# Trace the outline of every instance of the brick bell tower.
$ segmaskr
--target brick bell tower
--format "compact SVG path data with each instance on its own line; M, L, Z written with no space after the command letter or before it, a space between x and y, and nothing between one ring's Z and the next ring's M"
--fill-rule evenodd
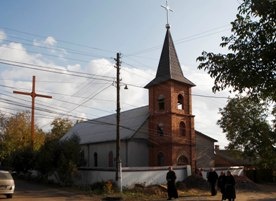
M195 140L194 119L194 115L192 115L192 103L191 90L194 84L186 78L184 76L176 52L170 31L170 27L167 23L166 30L166 34L156 76L152 81L145 86L149 91L149 139L150 143L149 154L149 165L152 166L187 165L191 165L193 170L195 167Z

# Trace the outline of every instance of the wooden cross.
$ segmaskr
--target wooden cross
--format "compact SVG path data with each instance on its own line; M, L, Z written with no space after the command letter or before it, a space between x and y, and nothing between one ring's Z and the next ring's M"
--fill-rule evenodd
M52 98L52 96L43 95L41 94L37 94L35 91L35 76L33 76L32 81L32 92L28 93L30 92L13 91L13 93L18 94L26 95L30 95L32 98L32 105L31 122L31 141L32 139L31 143L32 149L34 146L34 137L35 133L34 124L34 119L35 103L35 97L41 97L48 98Z

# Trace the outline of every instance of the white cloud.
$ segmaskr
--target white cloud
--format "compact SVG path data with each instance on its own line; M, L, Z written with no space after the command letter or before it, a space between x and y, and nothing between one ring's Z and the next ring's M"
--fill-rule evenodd
M57 47L57 41L54 37L50 36L49 36L42 40L33 40L33 44L34 46L43 47L47 48L53 56L58 56L60 59L65 60L65 55L67 55L67 51L63 48L61 48Z
M75 64L73 65L68 65L67 68L69 71L81 71L81 65L79 64Z
M57 42L54 38L55 37L49 36L45 39L44 44L47 46L55 46Z
M37 98L36 103L39 109L42 103L50 112L36 111L37 123L45 129L49 129L49 125L55 116L65 116L71 114L83 118L95 118L116 112L116 87L112 84L116 76L116 69L111 61L104 59L91 60L87 65L73 64L68 64L66 67L55 65L55 61L47 62L43 55L39 56L28 53L22 44L16 43L11 43L0 46L0 59L7 59L25 63L38 64L42 66L52 66L57 68L63 70L64 74L59 74L9 66L5 68L1 67L0 76L6 80L3 84L8 86L31 91L31 79L34 74L37 80L36 87L37 92L40 93L53 96L52 99ZM122 84L120 94L121 107L122 111L148 104L148 90L143 87L155 77L155 70L134 68L129 68L122 65L120 76ZM225 105L225 99L221 99L193 96L193 113L195 116L195 128L213 138L219 140L219 144L226 146L227 142L220 129L216 124L219 117L218 108ZM212 79L206 74L185 66L185 71L184 75L197 85L191 89L193 94L208 95L214 95L211 90L213 83ZM91 79L68 75L67 70L72 71L77 71L92 74ZM56 45L55 40L48 38L48 45ZM19 97L26 100L25 104L30 104L30 97ZM227 93L221 93L214 96L228 96ZM19 95L14 95L14 100L18 101ZM128 90L124 90L124 84L128 84ZM17 108L17 110L22 110L22 108ZM16 107L9 105L9 107Z
M6 39L6 35L4 31L0 30L0 42Z
M50 36L49 36L44 40L33 40L33 45L35 46L50 47L56 46L57 42L54 37Z
M185 77L192 81L196 86L192 88L193 112L195 116L195 129L219 141L218 143L223 146L227 146L228 142L226 139L225 134L222 133L222 129L217 125L217 121L220 119L219 108L224 107L227 101L229 94L227 91L219 92L218 91L215 95L212 91L212 87L214 83L213 79L207 74L197 69L192 71L193 68L186 66L182 67L186 70Z

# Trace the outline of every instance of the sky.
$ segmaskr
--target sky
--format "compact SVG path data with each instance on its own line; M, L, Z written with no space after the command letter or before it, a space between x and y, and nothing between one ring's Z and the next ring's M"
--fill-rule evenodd
M26 110L30 111L31 103L31 97L26 95L14 94L13 91L32 92L32 77L36 76L36 94L51 95L52 99L36 97L35 123L41 128L46 131L51 128L50 123L57 117L88 120L116 113L116 76L115 59L117 52L121 53L121 67L120 74L121 82L120 93L121 111L148 105L148 91L143 87L155 77L166 31L166 10L160 6L166 4L165 0L54 0L0 1L0 112L10 115ZM229 143L216 121L220 119L219 110L227 104L227 97L231 96L227 90L213 94L212 89L214 80L203 70L197 70L199 63L195 60L204 51L218 53L226 53L225 49L220 48L221 37L231 35L230 21L234 21L241 0L169 0L168 4L173 11L169 13L169 19L170 29L184 76L197 85L192 89L193 113L195 117L195 129L217 140L217 144L223 147ZM128 84L128 90L124 90L124 84Z

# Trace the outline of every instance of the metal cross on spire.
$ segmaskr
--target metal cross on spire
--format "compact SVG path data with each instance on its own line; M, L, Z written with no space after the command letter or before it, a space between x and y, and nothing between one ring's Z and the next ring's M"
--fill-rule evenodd
M162 7L166 10L166 14L167 20L166 28L170 28L169 21L169 11L173 12L172 8L171 10L168 4L168 1L166 0L166 6L161 5L161 7Z

